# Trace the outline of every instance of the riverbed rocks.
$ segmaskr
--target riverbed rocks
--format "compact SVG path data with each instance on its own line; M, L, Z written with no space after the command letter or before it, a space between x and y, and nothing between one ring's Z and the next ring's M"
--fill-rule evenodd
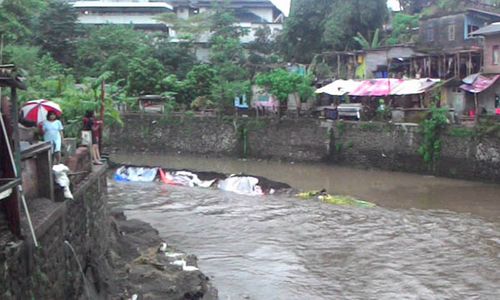
M197 258L193 255L184 254L169 245L164 253L158 249L163 241L159 236L157 231L148 224L137 220L127 220L122 212L112 212L111 217L111 223L112 233L110 238L111 246L108 255L108 261L113 270L109 284L110 299L132 299L135 294L138 300L147 299L153 300L200 299L208 300L217 299L217 290L211 285L208 277L198 270L192 271L186 271L180 266L173 264L174 261L181 259L185 261L188 266L197 266Z

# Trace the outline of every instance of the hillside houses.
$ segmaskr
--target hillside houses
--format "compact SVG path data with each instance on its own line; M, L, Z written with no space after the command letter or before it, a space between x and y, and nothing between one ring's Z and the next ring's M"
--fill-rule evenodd
M168 31L171 36L175 37L175 32L168 28L168 24L163 24L156 19L157 16L164 13L173 12L180 18L187 19L195 15L212 10L213 1L209 0L180 0L160 1L138 0L133 1L113 0L95 0L93 1L70 1L78 12L80 17L78 19L81 24L92 25L119 24L130 24L138 29L158 31ZM283 14L270 0L235 0L228 2L228 7L233 10L239 26L248 29L249 33L241 39L244 44L254 40L254 34L257 29L264 25L269 26L272 33L276 33L282 30L283 20ZM206 38L198 42L207 42Z
M390 78L396 80L426 79L441 80L440 106L449 108L458 121L477 121L478 116L491 116L500 115L500 85L498 80L500 72L500 14L495 12L496 9L483 10L477 7L471 7L421 17L416 33L416 41L412 43L352 51L323 53L322 58L330 67L333 79L349 79L368 80L372 82L380 82L372 79ZM432 100L431 90L418 95L408 95L403 97L387 92L395 87L386 79L387 91L386 96L390 95L392 106L408 110L425 109Z

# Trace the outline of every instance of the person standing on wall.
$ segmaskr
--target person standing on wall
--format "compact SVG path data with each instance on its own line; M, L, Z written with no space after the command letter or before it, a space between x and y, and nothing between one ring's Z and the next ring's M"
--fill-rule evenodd
M47 119L42 122L40 126L43 133L43 137L44 141L50 141L52 145L53 161L54 165L61 163L61 148L63 137L63 126L60 120L56 120L56 114L51 111L47 113Z
M83 131L91 131L91 145L89 145L91 152L92 159L94 164L98 165L102 165L101 158L99 150L99 130L102 123L100 120L95 119L94 111L87 111L83 120Z

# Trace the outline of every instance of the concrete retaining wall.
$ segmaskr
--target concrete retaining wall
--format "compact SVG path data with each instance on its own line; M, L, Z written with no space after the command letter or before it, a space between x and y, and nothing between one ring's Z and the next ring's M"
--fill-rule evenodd
M323 161L350 166L432 174L443 176L496 182L500 182L500 138L496 136L455 136L449 130L441 136L442 148L441 157L433 170L426 165L417 151L421 143L421 136L416 125L407 124L397 125L373 122L341 122L321 121L314 119L283 120L246 118L219 120L213 117L169 118L160 115L148 114L124 115L125 127L112 127L109 139L109 149L113 151L136 152L140 151L167 154L174 151L197 154L211 154L243 157L245 140L248 157L283 159L293 161Z

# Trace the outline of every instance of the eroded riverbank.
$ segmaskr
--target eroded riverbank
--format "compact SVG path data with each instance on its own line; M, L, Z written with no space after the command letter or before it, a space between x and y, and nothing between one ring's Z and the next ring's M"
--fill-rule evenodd
M191 266L197 266L197 256L186 254L167 244L167 249L159 250L160 245L164 242L153 227L148 223L138 220L127 220L124 214L120 211L116 211L111 214L110 220L111 224L111 233L108 238L110 242L110 249L106 259L111 268L107 269L102 266L96 266L102 278L88 277L108 286L108 292L110 299L133 299L135 294L136 299L163 300L169 299L212 300L217 300L217 291L211 284L208 278L200 270L188 271L183 271L182 267L172 264L173 261L183 259ZM172 252L176 257L167 257L168 252ZM98 299L94 293L93 299Z

